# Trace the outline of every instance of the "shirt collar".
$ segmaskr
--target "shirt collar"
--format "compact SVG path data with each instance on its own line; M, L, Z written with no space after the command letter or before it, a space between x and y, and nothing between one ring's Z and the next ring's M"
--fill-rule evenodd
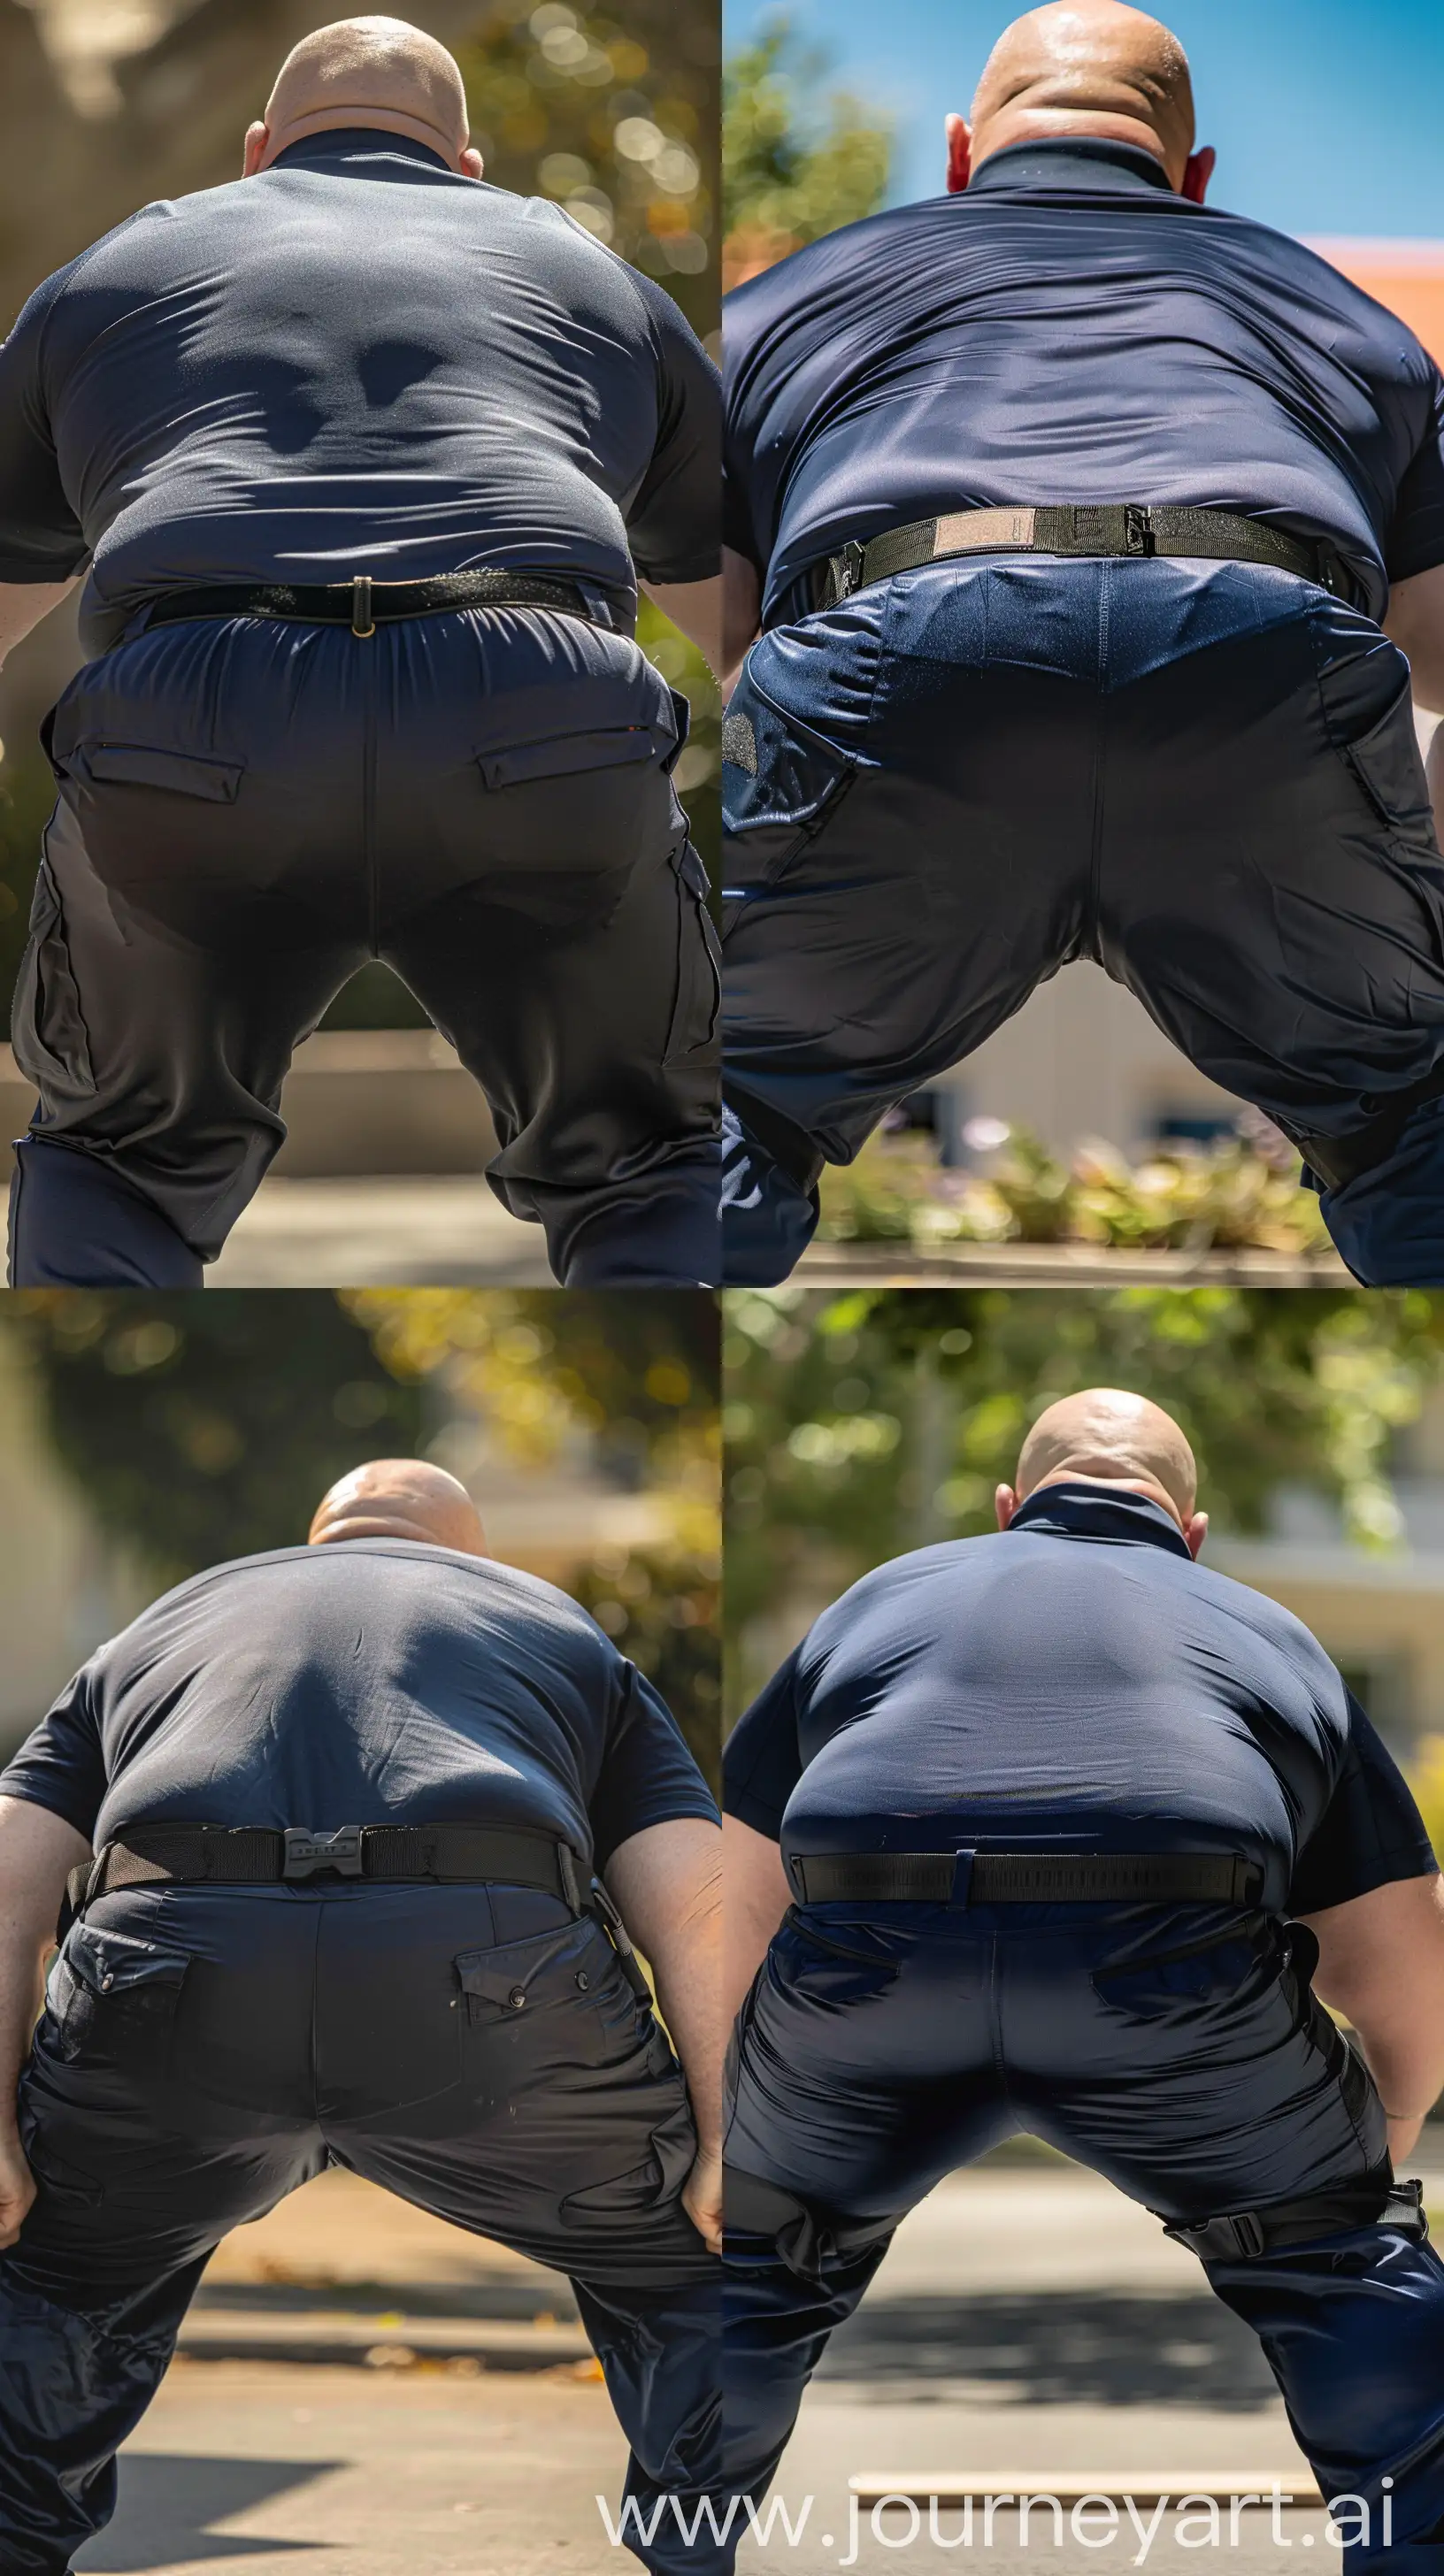
M1026 1529L1048 1535L1157 1546L1188 1559L1190 1554L1184 1535L1165 1509L1143 1494L1104 1488L1081 1480L1077 1483L1060 1483L1040 1488L1018 1508L1009 1530Z
M455 175L440 152L409 136L374 127L329 129L297 141L277 155L270 167L351 165L398 157Z
M970 181L966 196L991 190L1034 191L1041 187L1111 193L1136 194L1141 183L1151 190L1174 194L1165 170L1152 155L1140 148L1101 137L1053 138L1021 142L990 155Z

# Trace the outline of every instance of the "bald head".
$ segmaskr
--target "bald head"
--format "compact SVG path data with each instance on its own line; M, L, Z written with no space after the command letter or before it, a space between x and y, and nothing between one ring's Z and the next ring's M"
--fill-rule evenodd
M1143 1397L1118 1389L1094 1388L1058 1401L1041 1415L1025 1441L1018 1461L1016 1489L999 1488L999 1522L1005 1529L1021 1501L1044 1486L1066 1480L1128 1487L1160 1503L1178 1524L1195 1555L1206 1531L1206 1517L1195 1512L1196 1464L1187 1439L1169 1414Z
M1000 37L985 67L973 105L968 155L972 169L1006 146L1045 139L1088 137L1132 144L1161 162L1175 191L1201 196L1213 155L1193 156L1194 109L1188 60L1177 38L1159 21L1116 0L1057 0L1014 21Z
M246 139L246 176L265 168L291 144L327 130L368 126L405 135L441 154L451 167L473 177L481 176L480 156L468 149L469 123L464 83L457 61L435 38L404 21L382 15L350 18L314 30L298 43L280 68L263 121L252 126Z
M376 1537L434 1545L481 1557L488 1555L481 1518L463 1484L444 1470L416 1458L369 1461L334 1484L317 1507L308 1536L313 1545Z

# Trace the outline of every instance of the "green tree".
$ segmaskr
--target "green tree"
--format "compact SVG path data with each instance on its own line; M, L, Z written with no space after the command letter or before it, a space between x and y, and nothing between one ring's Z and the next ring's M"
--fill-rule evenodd
M164 1584L224 1559L302 1541L315 1503L329 1482L370 1456L415 1451L421 1436L423 1401L417 1385L398 1381L379 1359L365 1330L325 1291L220 1291L197 1295L33 1289L10 1296L0 1326L18 1336L36 1371L56 1455L83 1490L101 1525L142 1556Z
M871 1565L916 1545L991 1528L994 1484L1011 1479L1023 1434L1050 1401L1091 1383L1124 1385L1167 1406L1193 1443L1209 1508L1239 1530L1258 1529L1279 1483L1300 1482L1337 1497L1355 1539L1386 1547L1400 1529L1387 1469L1389 1445L1444 1369L1444 1297L1425 1292L1279 1291L1264 1294L1225 1290L744 1292L728 1297L724 1362L729 1703L734 1715L759 1678L759 1625L792 1597L829 1597Z
M827 57L800 47L785 13L731 58L724 73L723 176L727 272L749 274L826 233L876 212L886 196L892 155L893 123L843 91L832 92L819 110L803 103L818 91Z

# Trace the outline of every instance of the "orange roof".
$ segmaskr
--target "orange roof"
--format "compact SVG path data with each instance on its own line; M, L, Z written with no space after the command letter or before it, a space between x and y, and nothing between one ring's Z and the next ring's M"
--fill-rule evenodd
M1362 289L1400 316L1438 363L1444 367L1444 242L1379 239L1315 239L1309 245Z

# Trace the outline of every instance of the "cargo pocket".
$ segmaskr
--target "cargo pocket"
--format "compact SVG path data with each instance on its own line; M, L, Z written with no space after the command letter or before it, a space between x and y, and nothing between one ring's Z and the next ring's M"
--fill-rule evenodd
M715 1038L721 998L720 947L708 906L709 880L699 855L689 840L671 853L670 865L676 882L678 911L677 965L674 1003L662 1060L668 1064L707 1048Z
M1414 724L1410 686L1407 682L1383 716L1358 738L1335 747L1377 816L1410 846L1435 846L1432 808Z
M61 2061L112 2068L134 2078L155 2078L168 2072L177 2007L190 1962L187 1955L126 1934L98 1931L82 1921L72 1927L51 1970L46 1997L50 2047Z
M217 803L235 802L245 764L166 748L110 740L82 739L64 754L56 753L57 764L65 775L87 782L136 785Z
M28 939L17 980L12 1017L13 1052L18 1069L49 1100L60 1090L69 1096L94 1094L95 1084L89 1041L67 943L62 903L48 858L42 857L34 889Z
M750 902L771 891L835 813L857 775L856 763L795 716L785 712L766 696L745 667L726 713L722 730L724 840L721 924L724 939Z
M563 2223L595 2216L619 2215L650 2210L680 2194L696 2155L696 2133L689 2105L684 2099L652 2130L647 2157L618 2174L568 2195L559 2206Z

